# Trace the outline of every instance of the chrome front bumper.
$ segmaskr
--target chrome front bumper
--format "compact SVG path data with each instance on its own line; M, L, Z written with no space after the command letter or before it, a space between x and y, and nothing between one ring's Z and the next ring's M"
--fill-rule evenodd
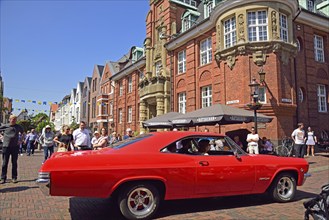
M41 172L39 172L39 176L37 180L36 181L37 184L44 195L49 196L50 194L50 177L49 173Z
M310 173L305 173L304 175L303 184L304 184L307 178L312 176L311 175Z

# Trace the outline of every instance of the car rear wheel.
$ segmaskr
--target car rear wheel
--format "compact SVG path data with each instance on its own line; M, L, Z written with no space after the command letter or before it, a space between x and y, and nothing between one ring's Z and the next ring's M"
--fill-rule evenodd
M279 202L287 202L291 201L294 197L296 192L296 182L295 177L288 173L282 173L278 175L273 182L271 189L272 198L276 201Z
M156 212L158 208L160 201L160 195L158 189L154 185L147 183L139 183L135 185L131 184L124 188L121 192L118 199L120 210L124 217L128 219L134 220L139 219L149 219L153 217Z

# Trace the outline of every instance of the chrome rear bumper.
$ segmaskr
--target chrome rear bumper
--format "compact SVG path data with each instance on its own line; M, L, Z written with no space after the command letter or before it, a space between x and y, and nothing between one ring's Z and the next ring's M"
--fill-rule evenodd
M307 178L312 176L311 175L310 173L305 173L304 175L303 184L304 184Z
M39 175L38 179L36 181L37 184L44 195L49 196L50 194L50 177L49 173L40 172Z

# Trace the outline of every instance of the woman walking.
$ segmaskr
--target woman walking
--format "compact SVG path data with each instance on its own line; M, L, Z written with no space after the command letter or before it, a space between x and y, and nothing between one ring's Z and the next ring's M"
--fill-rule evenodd
M44 150L44 160L43 164L48 158L50 158L54 151L54 143L53 138L54 140L54 134L51 130L51 128L48 124L43 131L39 139L39 141L41 144Z
M317 142L317 139L315 135L314 136L314 131L312 131L311 127L308 127L307 133L305 139L307 147L307 155L305 156L309 156L310 150L311 149L312 156L314 156L314 147Z

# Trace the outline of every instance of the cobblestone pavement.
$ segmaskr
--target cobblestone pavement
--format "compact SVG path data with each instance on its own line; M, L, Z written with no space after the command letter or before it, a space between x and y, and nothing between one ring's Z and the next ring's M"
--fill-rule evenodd
M329 153L322 153L312 157L306 158L310 165L310 172L312 175L303 186L299 187L295 201L288 203L275 203L270 200L264 195L241 196L210 199L202 199L171 201L163 202L158 213L157 219L165 220L180 219L186 220L191 219L205 220L230 219L303 219L304 209L302 203L308 198L313 197L320 192L320 187L325 184L329 183ZM8 168L9 177L6 184L0 185L0 219L76 219L80 220L89 219L101 219L118 220L122 219L119 213L114 207L113 201L106 199L91 199L72 197L50 197L44 196L38 188L35 183L43 158L43 153L40 151L36 151L35 155L29 157L25 155L19 157L18 184L11 183L11 164Z

